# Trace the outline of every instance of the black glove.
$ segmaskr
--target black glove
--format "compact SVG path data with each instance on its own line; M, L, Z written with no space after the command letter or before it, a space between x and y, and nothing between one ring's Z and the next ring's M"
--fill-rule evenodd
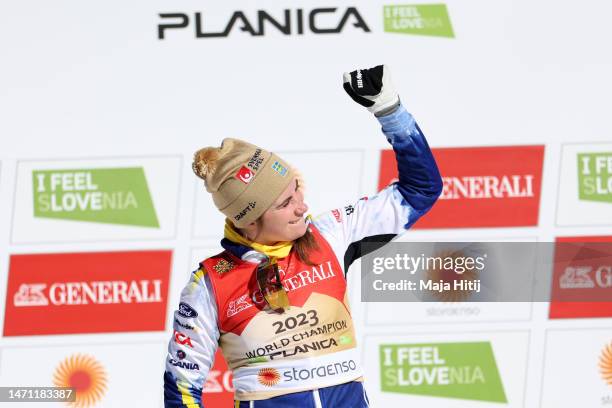
M382 116L392 112L399 104L399 97L391 82L389 68L383 64L372 68L353 71L350 74L345 72L343 76L344 82L343 86L345 90L353 100L366 108L377 116Z

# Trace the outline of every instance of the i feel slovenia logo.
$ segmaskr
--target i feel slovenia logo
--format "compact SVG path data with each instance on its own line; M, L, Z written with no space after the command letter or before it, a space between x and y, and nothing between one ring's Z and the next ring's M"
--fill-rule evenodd
M612 153L580 153L577 155L578 165L578 178L579 200L592 201L612 203Z
M407 344L380 345L380 351L381 387L383 392L388 392L428 396L507 403L507 399L490 342L467 342L459 343Z
M454 38L454 33L448 12L445 4L423 4L419 5L388 5L383 8L384 28L384 32L443 37Z
M148 186L143 167L77 169L55 170L32 170L34 210L35 217L125 225L159 228L159 223Z

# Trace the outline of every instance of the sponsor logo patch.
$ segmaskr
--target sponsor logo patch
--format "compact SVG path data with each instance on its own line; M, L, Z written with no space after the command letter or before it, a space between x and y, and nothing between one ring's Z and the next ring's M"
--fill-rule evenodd
M276 161L271 166L273 170L274 170L282 176L284 177L287 173L287 168L283 166L280 162Z
M198 316L198 313L189 305L183 302L182 301L179 305L178 314L186 318L193 318Z
M259 370L257 377L259 383L265 386L271 387L279 383L281 378L279 371L273 368L263 368Z
M182 368L189 370L199 370L199 365L196 363L191 362L187 361L178 361L174 359L170 359L169 362L174 366Z
M234 263L225 259L219 259L215 265L214 264L213 269L219 274L223 274L227 272L228 272L234 268Z
M254 172L250 169L245 166L242 166L236 174L235 177L236 178L246 184L250 183L254 177Z
M195 327L191 325L184 323L177 319L174 320L177 325L188 330L191 330L196 331Z
M191 343L191 338L184 334L176 330L174 330L174 340L177 344L189 346L189 347L193 348L192 341Z
M227 317L231 317L253 306L253 304L249 302L249 295L245 294L236 300L231 301L228 306L227 313Z
M249 160L247 164L247 166L253 170L253 171L257 171L264 160L262 156L262 150L258 148L254 154Z

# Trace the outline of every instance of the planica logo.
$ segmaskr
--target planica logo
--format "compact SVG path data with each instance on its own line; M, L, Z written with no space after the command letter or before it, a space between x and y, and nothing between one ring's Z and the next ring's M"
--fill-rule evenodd
M586 153L577 155L578 165L579 198L580 200L612 203L612 153Z
M34 216L40 218L46 218L148 227L156 228L160 227L146 180L143 167L127 168L87 169L55 170L32 171L34 210Z
M454 38L454 34L447 9L445 4L432 4L428 5L392 5L384 6L383 12L384 18L384 31L393 33L410 34Z
M382 391L388 392L495 402L508 403L490 343L486 342L467 342L461 343L418 344L380 345L379 351L380 355L381 383Z
M158 25L158 39L162 40L166 38L167 30L181 30L193 26L195 38L221 38L240 33L247 33L255 37L264 36L268 29L286 35L303 35L306 31L315 34L337 34L342 32L346 26L361 30L367 33L371 31L356 7L348 7L344 10L333 7L307 9L288 9L280 10L270 13L264 10L258 10L253 14L257 17L248 17L248 13L242 10L234 11L220 31L209 28L210 17L206 17L200 12L195 12L192 19L187 13L160 13L159 16L161 20Z

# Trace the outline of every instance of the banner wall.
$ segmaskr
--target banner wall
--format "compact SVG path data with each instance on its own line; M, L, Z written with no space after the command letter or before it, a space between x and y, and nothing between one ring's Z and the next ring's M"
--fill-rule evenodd
M280 154L302 172L312 215L347 205L382 188L397 177L395 159L377 121L342 90L342 72L387 63L404 106L413 114L432 148L444 180L444 192L435 207L400 240L562 242L588 240L612 243L612 127L609 120L612 62L610 48L612 4L600 1L450 0L440 4L361 0L265 1L97 2L23 0L0 5L0 246L0 386L52 386L71 382L85 395L82 407L163 406L162 380L167 343L172 339L173 312L178 306L180 292L200 260L219 251L224 220L191 170L192 153L204 146L218 146L224 137L242 138ZM547 303L361 303L358 261L348 273L350 296L371 406L468 407L596 407L612 405L612 308L608 302L574 305ZM206 386L204 400L208 407L231 407L231 375L219 353ZM438 356L407 370L404 353ZM441 373L454 373L450 384Z

